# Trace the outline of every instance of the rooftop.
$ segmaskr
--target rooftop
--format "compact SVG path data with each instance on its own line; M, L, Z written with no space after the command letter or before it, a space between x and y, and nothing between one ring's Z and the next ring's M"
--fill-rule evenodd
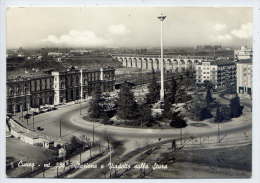
M46 69L40 70L36 72L28 72L30 71L25 72L24 70L20 69L21 70L9 71L7 73L7 81L10 82L14 82L29 79L33 79L47 77L52 77L51 72L59 72L65 74L76 73L80 73L80 69L83 69L83 72L100 72L100 67L99 69L87 68L88 67L76 68L73 67L69 69L62 69L58 70L54 69ZM103 70L104 71L114 70L114 68L112 67L104 67Z
M232 61L228 60L214 60L216 61L212 61L211 64L212 65L225 65L236 64Z
M242 59L244 60L240 60L236 63L241 64L252 64L252 59Z

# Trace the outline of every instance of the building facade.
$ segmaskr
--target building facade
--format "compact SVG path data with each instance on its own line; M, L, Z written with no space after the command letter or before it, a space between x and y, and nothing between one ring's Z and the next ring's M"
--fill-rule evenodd
M234 62L225 60L218 60L216 61L210 61L202 62L201 64L197 65L196 66L196 84L200 85L204 83L206 81L210 81L213 85L215 89L220 88L236 87L236 65Z
M252 60L250 59L246 60L242 60L238 62L237 63L237 93L240 95L247 95L251 96L252 94Z
M7 97L7 112L10 113L22 112L24 110L29 110L31 105L31 99L30 80L28 79L18 78L16 79L15 79L7 81Z
M53 77L50 75L41 75L43 76L39 76L32 78L30 78L30 84L31 100L30 107L35 108L36 108L42 105L49 104L53 104Z
M96 70L92 71L81 69L82 70L72 69L61 72L53 72L49 74L32 77L23 78L19 77L13 80L7 80L6 87L7 85L7 113L14 113L28 111L32 108L38 108L47 104L50 105L57 105L72 101L74 101L87 98L93 91L96 87L100 87L102 92L109 92L114 90L115 80L115 68L101 68L100 70Z
M252 59L253 55L253 53L252 49L245 47L247 46L242 46L240 49L236 50L234 50L234 57L237 61L239 60Z
M52 72L52 76L54 77L54 103L55 105L68 102L87 98L87 96L90 96L92 92L95 88L100 87L102 92L103 91L109 92L114 90L115 78L115 69L111 68L107 68L105 69L101 68L100 70L89 71L84 69L78 70L74 69L69 71L61 72Z

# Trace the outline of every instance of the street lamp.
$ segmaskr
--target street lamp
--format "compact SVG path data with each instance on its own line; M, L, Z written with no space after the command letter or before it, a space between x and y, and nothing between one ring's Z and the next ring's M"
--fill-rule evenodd
M161 14L162 15L157 18L161 21L161 58L160 62L161 72L161 83L160 96L160 100L163 104L164 100L164 71L163 56L163 21L165 20L166 16L164 16Z
M82 106L81 105L82 99L80 99L80 115L82 115Z

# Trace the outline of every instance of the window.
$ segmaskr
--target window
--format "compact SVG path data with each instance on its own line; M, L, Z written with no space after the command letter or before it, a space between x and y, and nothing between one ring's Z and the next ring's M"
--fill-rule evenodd
M36 91L39 91L40 89L40 80L36 80Z
M250 96L251 94L251 88L247 88L247 92Z
M239 93L242 93L243 95L244 91L244 87L239 87Z
M31 84L31 90L34 91L35 91L35 81L32 81Z
M42 82L42 88L44 91L45 87L45 79L43 79Z
M12 96L13 96L13 92L14 94L13 89L14 88L9 88L9 95Z

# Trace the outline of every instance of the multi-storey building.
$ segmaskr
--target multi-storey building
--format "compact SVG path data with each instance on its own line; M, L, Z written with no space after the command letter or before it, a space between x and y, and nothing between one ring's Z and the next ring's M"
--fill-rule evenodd
M247 59L249 60L242 60L238 62L237 63L237 93L240 95L250 95L251 97L252 91L252 59Z
M98 85L102 91L108 92L113 91L115 83L115 68L102 68L99 70L95 70L93 71L81 69L82 70L72 69L61 72L53 72L49 74L23 78L24 77L19 77L16 79L11 80L7 80L7 111L10 113L14 113L19 112L28 111L32 108L38 108L43 105L48 104L52 104L57 105L59 104L77 100L87 98Z
M30 79L30 83L31 101L30 105L32 108L36 108L42 105L49 104L53 104L53 77L50 75L40 75L42 76L31 77Z
M243 46L238 50L234 50L234 58L237 60L252 59L253 53L252 49L248 48L244 46Z
M231 87L235 87L236 81L236 66L234 62L225 60L219 60L215 61L205 61L198 65L196 65L196 82L198 85L203 84L206 80L211 82L214 86L215 89L220 88Z
M31 98L30 83L30 79L26 78L27 79L22 78L18 77L20 78L9 80L7 82L7 112L11 113L20 112L24 110L29 110L31 103Z
M84 69L78 70L74 69L69 71L61 72L52 72L52 76L54 77L54 104L58 104L81 99L81 98L85 98L90 95L95 88L100 87L102 91L113 91L115 82L115 69L111 68L104 69L102 68L99 70L89 71Z
M52 76L54 77L54 104L57 104L64 103L80 99L80 72L77 70L69 70L71 71L56 72L52 72Z

